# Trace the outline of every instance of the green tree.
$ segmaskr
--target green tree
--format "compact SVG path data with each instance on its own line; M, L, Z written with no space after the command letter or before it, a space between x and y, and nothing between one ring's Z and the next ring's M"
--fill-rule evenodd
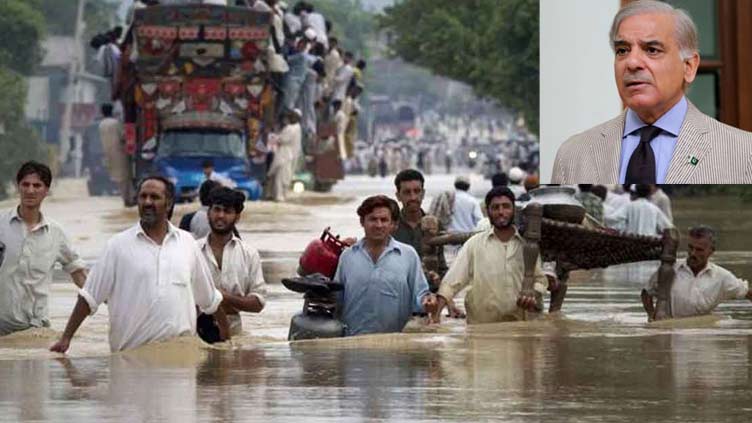
M30 159L45 159L45 148L33 130L25 123L24 110L27 89L25 75L30 74L42 59L41 41L44 35L44 18L24 0L3 0L0 4L0 25L4 30L3 43L0 43L0 128L0 198L6 197L8 183L12 181L19 164Z
M0 67L4 67L23 74L30 74L43 57L43 53L40 42L44 36L44 18L28 4L22 0L2 0L0 4L0 26L3 30L3 41L0 47Z
M482 97L494 99L504 106L517 111L524 117L530 130L537 134L539 122L539 0L404 0L386 9L380 19L380 28L387 30L389 47L404 60L426 68L437 74L467 83Z
M48 33L55 35L64 35L73 36L75 29L76 17L79 0L27 0L36 10L40 11L46 20ZM117 2L102 0L86 0L84 11L84 19L86 26L84 37L87 39L97 33L105 31L111 28L116 22L116 16Z

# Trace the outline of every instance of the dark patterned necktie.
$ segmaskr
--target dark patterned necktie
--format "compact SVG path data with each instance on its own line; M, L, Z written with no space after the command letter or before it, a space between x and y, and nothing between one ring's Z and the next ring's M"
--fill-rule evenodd
M661 129L654 126L646 126L640 129L641 134L640 142L629 160L626 174L625 183L630 184L652 184L656 183L656 171L655 156L650 144L653 139L661 133Z

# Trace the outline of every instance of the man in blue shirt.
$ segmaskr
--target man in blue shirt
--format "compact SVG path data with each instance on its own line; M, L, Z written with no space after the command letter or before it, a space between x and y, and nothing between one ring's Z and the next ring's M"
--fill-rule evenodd
M341 319L346 326L346 336L374 333L400 332L414 312L434 313L437 304L436 299L429 291L418 254L413 247L395 240L391 235L399 218L399 207L395 201L383 195L366 198L357 211L365 233L364 238L342 253L334 279L345 285L339 299Z

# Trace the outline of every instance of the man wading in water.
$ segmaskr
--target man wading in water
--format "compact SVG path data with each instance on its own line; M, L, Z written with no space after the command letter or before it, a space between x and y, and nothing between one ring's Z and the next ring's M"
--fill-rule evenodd
M62 337L49 350L66 353L77 329L87 316L96 312L99 305L107 302L110 325L109 341L112 352L131 349L144 344L196 333L196 305L206 314L215 314L222 341L230 338L226 315L220 306L223 296L213 285L211 273L192 235L175 227L169 222L175 195L173 184L162 176L149 176L139 183L137 198L140 222L110 239L104 252L93 268L82 289Z

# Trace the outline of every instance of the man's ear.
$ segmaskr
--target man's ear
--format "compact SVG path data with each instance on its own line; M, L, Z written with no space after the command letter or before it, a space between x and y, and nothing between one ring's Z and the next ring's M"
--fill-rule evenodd
M696 51L692 56L684 61L685 69L684 73L684 77L685 85L689 85L695 80L699 66L700 62L700 56Z

